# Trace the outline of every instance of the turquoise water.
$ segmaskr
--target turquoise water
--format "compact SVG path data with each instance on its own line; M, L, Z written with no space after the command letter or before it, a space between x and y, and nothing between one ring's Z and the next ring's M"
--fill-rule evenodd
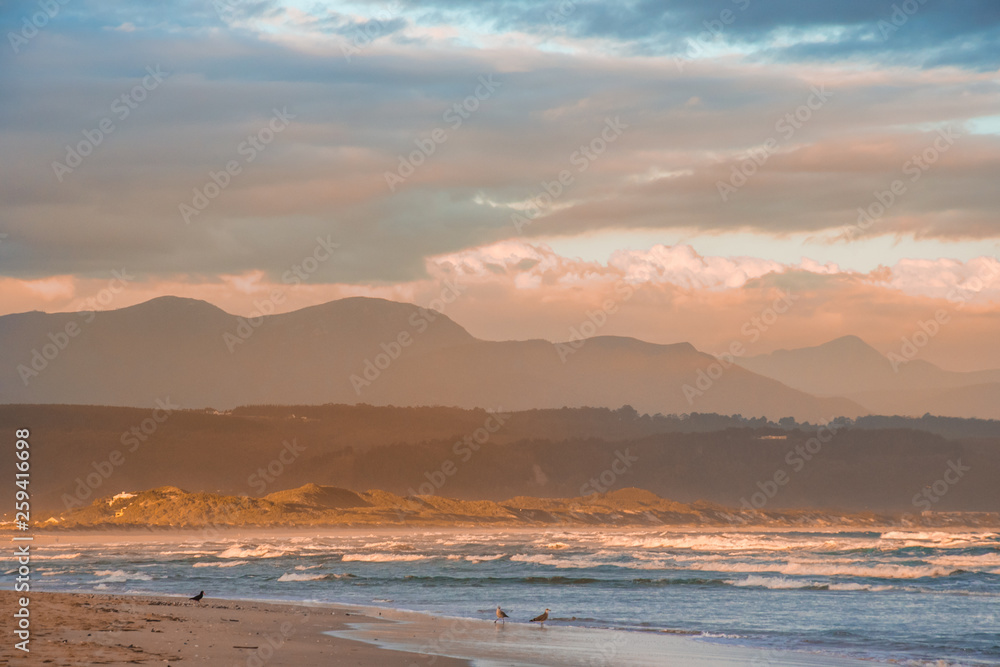
M517 621L524 622L550 607L552 623L686 634L697 640L920 664L1000 665L1000 534L989 532L743 532L594 530L512 531L329 531L320 533L238 537L145 538L140 543L113 536L110 543L61 537L59 544L38 545L38 590L171 594L205 592L208 597L333 602L397 608L490 620L498 603Z

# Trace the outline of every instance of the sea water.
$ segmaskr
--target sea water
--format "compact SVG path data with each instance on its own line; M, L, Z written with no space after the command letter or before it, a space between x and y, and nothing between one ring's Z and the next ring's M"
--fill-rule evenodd
M678 634L704 641L925 665L1000 665L1000 533L972 531L798 532L675 530L323 530L308 534L198 535L127 538L120 534L103 539L63 537L38 547L37 590L190 595L204 589L208 597L343 603L410 610L493 621L498 603L510 616L510 622L525 622L550 607L550 624Z

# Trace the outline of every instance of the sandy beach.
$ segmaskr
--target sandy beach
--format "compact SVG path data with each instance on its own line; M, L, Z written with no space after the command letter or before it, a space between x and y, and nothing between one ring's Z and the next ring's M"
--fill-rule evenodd
M406 667L412 664L415 654L382 649L376 645L331 636L323 632L345 629L358 613L348 609L205 599L200 604L180 598L31 592L32 641L30 655L13 648L13 640L7 641L0 652L0 663L63 666L102 665L197 665L262 667L289 667L307 665L378 665ZM449 667L468 665L468 661L438 657L434 664ZM15 609L15 593L2 591L3 609ZM376 617L364 619L370 624L384 623Z
M523 623L496 624L485 620L444 618L411 612L321 605L204 599L200 604L176 597L134 596L32 592L31 597L32 638L30 655L14 649L10 641L0 652L3 663L63 666L90 665L227 665L253 667L273 667L334 664L410 667L476 665L480 667L523 666L635 665L640 666L678 664L708 667L765 664L774 667L855 667L873 663L793 652L776 652L729 646L658 633L627 632L549 625L544 628ZM1 596L5 608L14 608L14 593L5 590Z

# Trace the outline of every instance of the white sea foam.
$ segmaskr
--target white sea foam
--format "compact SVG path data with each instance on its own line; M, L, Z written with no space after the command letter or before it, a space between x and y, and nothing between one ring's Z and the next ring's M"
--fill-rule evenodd
M498 560L504 558L506 554L496 554L494 555L469 555L465 556L465 560L474 563L493 561Z
M781 590L826 588L832 591L859 591L882 592L893 590L918 590L907 587L901 587L890 585L876 585L851 582L834 583L784 577L771 577L756 575L748 575L745 579L735 580L727 580L726 583L738 587L754 587Z
M218 558L273 558L282 556L291 552L287 549L268 544L262 544L257 546L241 545L236 545L228 548L218 554Z
M938 565L951 567L953 569L960 569L970 571L991 571L987 568L992 568L1000 566L1000 553L989 553L991 554L948 555L938 556L927 558L928 562Z
M910 587L900 587L889 585L879 585L863 584L851 582L846 582L842 583L829 583L828 588L832 591L862 591L881 592L893 590L917 590Z
M192 567L198 568L209 567L228 568L235 567L247 564L250 561L242 560L236 561L212 562L202 562L194 563Z
M907 579L948 576L956 568L925 565L910 565L883 563L825 564L814 562L789 562L753 563L742 562L722 563L718 562L702 563L689 563L686 567L693 570L738 573L770 573L803 576L843 576L897 579Z
M95 583L101 582L104 583L121 583L132 580L145 581L150 581L154 577L141 573L128 572L120 570L103 570L95 571L93 575L104 578L95 581Z
M431 556L416 554L373 553L375 554L346 554L341 558L345 562L401 562L425 560L431 558Z
M902 544L893 544L894 549L901 546L938 547L975 546L996 546L1000 534L993 532L973 532L967 533L936 531L888 531L880 535L881 540L893 542L902 542Z
M671 533L651 535L647 533L604 535L594 537L600 545L614 548L706 552L719 554L792 551L797 550L849 550L877 547L877 540L860 538L833 539L828 535L804 536L777 534L743 533Z
M82 554L78 552L77 553L59 554L52 555L48 555L43 553L41 556L41 560L66 560L79 558Z
M726 583L740 587L761 587L771 589L796 589L816 587L821 586L819 583L794 579L790 579L783 577L766 577L758 575L749 575L746 579L738 580L727 580Z
M380 542L366 543L359 548L371 550L380 549L392 551L415 551L416 549L414 545L409 543L396 541L384 541Z
M278 579L279 582L299 582L323 580L329 577L325 574L310 574L288 573L283 573Z
M522 554L511 555L510 561L515 562L524 562L555 567L561 569L581 569L606 566L611 566L629 569L646 570L662 569L664 565L663 560L653 560L645 562L611 562L607 560L585 555L565 557L559 557L549 554Z

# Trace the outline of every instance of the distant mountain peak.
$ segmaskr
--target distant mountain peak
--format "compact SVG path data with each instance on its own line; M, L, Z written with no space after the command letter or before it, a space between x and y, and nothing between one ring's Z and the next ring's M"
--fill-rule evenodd
M604 335L585 339L589 342L608 349L622 349L641 350L653 352L660 352L667 350L674 352L683 352L698 353L697 349L690 342L684 342L665 344L653 343L635 338L626 336Z
M769 353L759 355L749 358L758 360L777 359L819 360L825 357L828 362L837 363L837 359L845 355L849 355L855 358L859 357L873 360L877 357L885 361L884 355L857 335L844 335L818 345L790 349L782 348Z
M185 313L208 312L229 314L207 301L190 298L167 295L153 298L147 301L118 309L119 311L142 312Z
M856 349L871 350L877 352L877 350L861 338L855 335L851 334L833 339L818 346L821 348Z

